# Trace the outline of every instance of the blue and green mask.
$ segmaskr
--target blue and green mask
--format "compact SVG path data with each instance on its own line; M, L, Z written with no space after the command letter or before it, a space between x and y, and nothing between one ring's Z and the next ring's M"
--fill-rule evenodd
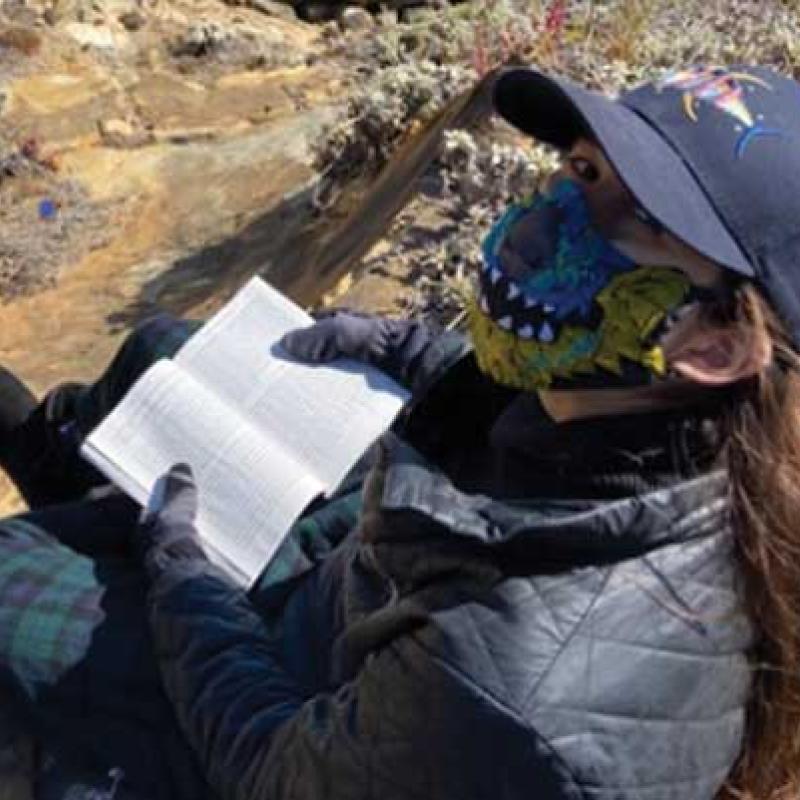
M591 224L588 207L579 184L562 179L547 193L510 207L492 228L483 244L484 260L476 297L469 307L470 328L479 367L497 382L524 390L585 388L641 385L665 374L666 366L658 341L667 321L693 299L692 284L682 272L672 268L637 265L605 239Z

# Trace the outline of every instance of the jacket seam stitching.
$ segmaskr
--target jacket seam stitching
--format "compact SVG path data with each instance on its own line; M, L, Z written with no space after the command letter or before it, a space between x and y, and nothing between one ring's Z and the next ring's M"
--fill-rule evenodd
M717 716L712 718L688 717L677 718L673 717L639 716L635 717L637 724L658 726L680 724L689 727L698 727L709 725L719 724L721 719L742 714L744 708L740 705L722 710ZM605 711L562 705L544 706L543 710L552 712L570 714L579 714L608 719L631 719L632 715L628 713Z
M559 638L563 639L567 635L564 631L562 622L558 618L554 611L545 594L537 585L537 581L534 577L530 582L531 596L536 598L544 607L558 634Z
M623 639L604 635L603 641L616 646L638 649L648 652L655 652L678 658L711 660L718 659L731 659L742 655L741 649L715 652L705 652L682 650L671 647L661 647L640 642L627 641ZM591 635L576 631L574 635L576 638L591 639Z
M469 675L450 661L438 655L430 649L415 637L411 637L412 642L427 654L431 659L440 664L451 673L457 676L472 688L476 692L490 700L493 704L513 717L517 724L535 735L564 769L572 784L584 800L588 800L587 796L567 761L552 745L549 739L543 735L540 731L520 714L518 710L512 707L479 684Z
M563 654L566 648L577 635L580 628L597 603L600 597L607 587L615 567L608 569L602 583L598 588L594 597L578 620L574 624L569 634L560 645L556 654L547 668L527 694L523 702L523 707L527 707L535 696L539 688L552 671Z
M608 569L605 577L594 596L579 620L577 620L570 633L559 648L557 653L544 673L535 684L524 700L523 708L528 706L535 696L542 683L552 671L564 652L569 643L574 639L583 623L599 601L600 597L607 587L615 568ZM569 769L564 758L558 750L550 737L545 737L537 731L538 735L542 738L551 752ZM574 773L568 770L573 782L578 788L582 797L587 798L583 785L578 783Z

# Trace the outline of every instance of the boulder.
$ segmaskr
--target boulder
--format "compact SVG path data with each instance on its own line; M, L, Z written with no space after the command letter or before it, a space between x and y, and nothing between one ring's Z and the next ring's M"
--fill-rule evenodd
M123 27L130 32L135 32L140 30L147 24L147 18L139 10L131 10L123 13L119 16L119 20Z
M221 25L215 22L202 22L191 26L173 42L170 49L174 57L187 56L198 57L207 55L222 48L232 38L230 33L223 29Z
M123 119L100 120L98 127L103 142L107 147L128 148L140 147L154 140L152 132L144 130L128 121Z
M336 118L345 98L346 67L322 58L311 68L305 66L306 57L319 54L319 31L307 25L250 11L237 23L229 6L208 4L199 20L191 4L162 0L158 6L148 5L147 26L131 37L121 25L111 28L64 20L46 31L48 64L28 59L24 71L3 76L2 89L6 101L0 127L0 192L0 324L0 348L4 361L40 392L66 378L83 379L98 373L129 326L161 306L186 314L205 314L250 273L267 267L284 238L314 216L304 194L315 173L312 148ZM169 52L170 37L183 28L189 53L217 47L226 54L229 36L252 37L260 52L271 42L291 51L297 65L289 69L252 69L232 59L205 60L186 75ZM18 155L21 143L33 136L39 141L42 161L57 158L60 169L55 171ZM44 220L39 212L47 198L57 205L59 214ZM130 0L120 1L111 23L131 8Z
M297 21L297 16L296 12L292 6L275 0L249 0L249 6L254 9L269 16L281 18L290 21Z
M77 43L83 47L107 51L116 51L120 45L117 37L111 29L105 26L97 26L85 23L75 22L66 25L66 31Z
M343 31L364 31L369 30L375 27L375 21L370 13L365 9L359 6L347 6L340 11L338 16L339 24Z

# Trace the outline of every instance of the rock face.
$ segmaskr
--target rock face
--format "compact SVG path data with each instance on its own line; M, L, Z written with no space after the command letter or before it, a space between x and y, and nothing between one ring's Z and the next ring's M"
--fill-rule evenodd
M88 378L97 373L129 327L161 306L196 315L221 304L249 272L268 268L271 250L310 217L310 206L302 202L314 173L310 148L339 108L342 70L319 61L312 68L304 65L319 32L314 27L251 9L188 0L139 6L114 0L108 4L36 7L18 5L11 16L0 11L0 247L0 294L7 302L0 307L0 358L40 392L67 378ZM259 240L261 265L248 260L248 238ZM207 44L176 54L174 43L202 40ZM38 13L27 29L20 27L19 13ZM44 12L50 10L54 25L44 25Z
M427 73L391 68L363 110L348 99L363 88L362 72L353 69L353 50L373 51L367 39L382 30L351 4L352 31L323 30L303 22L261 0L230 4L216 0L107 0L4 0L0 10L0 300L0 358L41 394L60 381L96 377L130 327L162 309L186 315L206 315L223 303L250 275L259 272L304 305L316 302L338 284L340 265L364 254L359 242L365 230L375 228L372 208L359 206L359 197L371 183L366 167L383 161L422 108L463 87L463 79L431 65ZM341 150L349 164L319 158L321 143ZM0 513L16 506L0 481ZM354 165L362 186L341 189ZM329 246L339 226L348 246ZM333 181L335 203L319 184Z
M142 26L132 25L132 10L122 3L104 13L103 24L66 18L51 28L37 27L38 49L20 34L12 38L26 49L6 47L0 33L0 87L4 101L0 121L0 288L5 297L30 294L0 308L0 355L40 390L66 375L89 376L115 345L116 332L154 307L157 280L180 260L231 237L250 221L282 206L312 179L310 145L335 112L341 75L333 67L303 65L317 32L313 28L251 10L189 3L170 3L148 13ZM175 38L195 44L183 50L174 47ZM228 264L215 265L223 273Z

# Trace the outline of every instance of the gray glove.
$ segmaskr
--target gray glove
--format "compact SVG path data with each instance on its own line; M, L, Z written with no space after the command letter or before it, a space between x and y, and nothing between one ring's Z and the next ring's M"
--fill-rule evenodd
M198 506L197 490L191 469L187 464L176 464L157 481L135 534L134 549L142 559L149 570L172 559L205 559L205 554L201 546L195 524Z
M311 363L323 363L342 356L352 358L375 366L391 377L408 386L412 383L415 369L433 338L432 332L423 323L364 315L346 311L335 311L321 315L311 326L290 332L281 339L280 344L292 357Z

